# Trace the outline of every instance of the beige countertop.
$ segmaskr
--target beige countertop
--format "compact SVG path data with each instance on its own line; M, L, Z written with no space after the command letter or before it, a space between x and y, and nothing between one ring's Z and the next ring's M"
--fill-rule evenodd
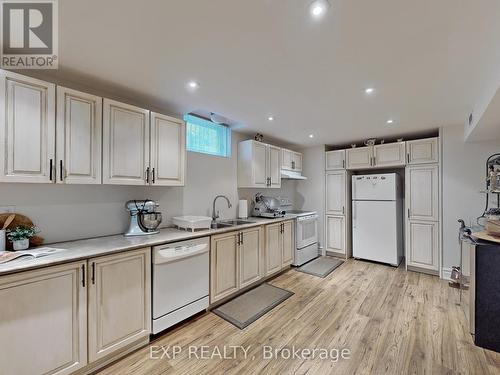
M87 259L110 254L141 248L154 246L169 243L234 231L252 227L262 225L293 219L295 217L287 216L282 218L270 219L252 217L245 221L252 221L252 223L230 227L217 229L204 230L193 232L170 228L161 229L159 234L131 237L126 237L122 234L102 237L48 244L43 245L66 250L59 253L36 259L30 258L22 258L0 265L0 275L10 274L27 270Z

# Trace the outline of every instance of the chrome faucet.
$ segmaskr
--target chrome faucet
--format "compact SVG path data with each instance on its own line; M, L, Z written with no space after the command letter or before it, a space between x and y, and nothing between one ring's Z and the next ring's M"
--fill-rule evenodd
M212 215L212 220L215 222L219 217L219 211L216 212L215 208L217 199L220 198L225 198L228 204L228 208L231 208L232 206L231 202L230 201L226 196L222 195L218 195L214 198L213 202Z

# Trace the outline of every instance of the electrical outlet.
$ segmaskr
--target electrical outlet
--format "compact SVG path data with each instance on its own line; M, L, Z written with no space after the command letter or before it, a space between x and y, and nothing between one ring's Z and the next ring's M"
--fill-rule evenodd
M15 212L15 206L0 206L0 213L11 213Z

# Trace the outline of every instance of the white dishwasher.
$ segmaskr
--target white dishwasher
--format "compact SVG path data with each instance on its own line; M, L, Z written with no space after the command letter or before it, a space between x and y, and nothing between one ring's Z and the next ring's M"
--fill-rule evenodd
M206 309L209 304L209 260L210 240L209 236L201 238L153 247L152 262L152 332L156 334L197 313Z

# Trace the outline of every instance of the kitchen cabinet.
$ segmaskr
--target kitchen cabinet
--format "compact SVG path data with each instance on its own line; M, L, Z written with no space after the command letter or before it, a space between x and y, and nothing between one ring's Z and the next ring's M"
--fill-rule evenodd
M295 248L295 238L293 220L277 223L265 225L265 274L270 275L280 271L291 264L293 260Z
M439 268L438 260L439 248L439 222L431 222L410 220L407 226L407 265L430 270L438 272Z
M281 148L252 140L239 142L238 147L238 188L281 188Z
M238 245L239 232L231 232L218 235L212 236L211 241L211 249L210 262L211 272L210 299L211 303L215 302L232 294L239 290L239 272Z
M346 207L347 201L346 191L347 187L346 182L346 177L347 175L345 171L337 171L335 172L326 172L326 213L336 215L344 215Z
M262 230L260 227L249 228L251 229L242 230L239 234L239 246L238 250L240 270L239 276L239 289L243 288L259 280L262 276L262 256L263 258L262 249L262 243L263 239Z
M55 180L55 92L55 85L50 83L6 71L0 69L0 140L0 181L7 182L38 183L49 183Z
M150 182L152 185L165 186L183 186L185 175L185 160L186 156L185 145L185 124L183 121L157 113L151 112L151 163L150 167L151 175Z
M334 151L330 151L326 152L325 157L325 161L326 165L325 167L326 171L345 169L346 151L347 150L336 150Z
M347 169L362 169L371 168L373 165L373 146L366 146L368 147L351 148L346 150L346 161Z
M108 99L104 99L103 106L103 184L110 184L133 185L146 185L150 183L150 149L149 145L150 139L150 114L148 110Z
M227 297L241 289L246 287L259 280L263 275L263 233L261 227L254 227L248 229L212 236L211 241L211 259L210 263L211 271L210 292L210 302L213 303Z
M282 223L282 230L281 228L283 240L282 261L282 269L292 264L294 259L295 247L294 221L286 221Z
M95 361L126 347L142 339L148 340L151 329L151 248L142 249L90 259L88 263L88 353L90 361Z
M406 168L406 193L407 215L408 219L413 220L422 220L439 221L439 165L427 165L425 166L411 166Z
M397 142L395 143L390 143L377 145L373 146L373 166L378 167L392 167L403 166L405 165L406 149L406 142Z
M407 156L407 164L411 165L422 164L435 163L439 162L439 138L436 137L432 138L423 139L408 141L406 142Z
M102 154L101 150L102 134L102 98L60 86L57 86L57 93L56 154L55 169L56 183L75 184L102 184L101 166Z
M266 225L265 230L265 255L266 261L265 274L270 275L279 271L282 269L282 255L283 243L282 228L281 223L272 224Z
M326 215L326 250L332 252L339 254L345 255L347 254L346 247L346 220L344 216L334 216Z
M84 278L86 262L77 262L0 277L0 348L1 374L52 374L63 375L71 373L87 365L87 290Z
M298 172L302 171L302 154L291 150L286 149L282 149L282 164L281 169L289 170Z

